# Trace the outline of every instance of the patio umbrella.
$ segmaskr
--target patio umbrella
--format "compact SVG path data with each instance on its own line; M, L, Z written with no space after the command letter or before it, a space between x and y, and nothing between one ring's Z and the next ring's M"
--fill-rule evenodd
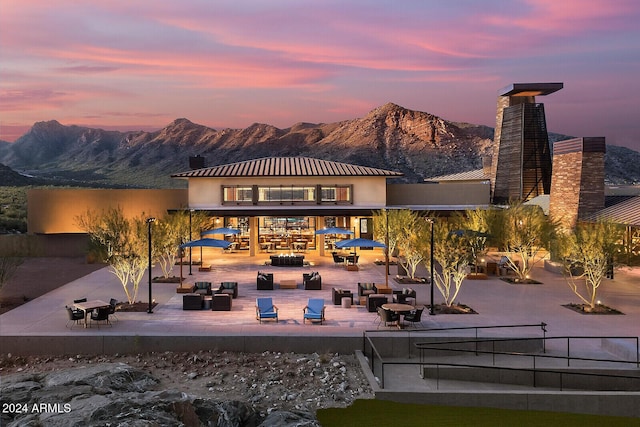
M335 243L335 246L340 249L345 248L354 248L354 263L356 259L356 252L355 248L360 247L379 247L386 248L386 245L383 243L375 241L370 239L360 238L356 238L350 239L340 241Z
M201 232L201 236L208 235L216 235L214 234L230 235L239 234L241 230L227 227L219 227L221 228L216 228L214 229Z
M330 228L325 228L318 230L316 230L315 234L341 234L346 235L344 234L350 235L354 234L354 232L346 229L335 227L328 227Z
M203 239L194 240L180 245L179 248L200 247L214 247L226 249L232 244L230 242L223 240L208 238L201 238ZM180 283L182 286L182 253L181 251L180 272Z
M368 247L381 247L383 248L387 246L385 244L374 240L362 238L355 238L353 239L349 239L336 242L336 246L339 248L347 248Z
M316 235L353 235L354 233L355 232L349 230L337 227L328 227L330 228L325 228L318 230L314 231Z

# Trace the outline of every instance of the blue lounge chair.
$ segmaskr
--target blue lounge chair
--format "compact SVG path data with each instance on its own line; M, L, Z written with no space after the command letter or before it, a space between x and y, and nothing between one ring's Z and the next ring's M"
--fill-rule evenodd
M320 320L321 325L325 318L324 315L325 307L324 303L324 299L310 298L307 305L303 310L303 322L304 324L308 318L311 322Z
M256 299L256 317L261 323L262 319L274 319L278 322L278 310L277 306L273 305L272 298L268 297L262 297Z

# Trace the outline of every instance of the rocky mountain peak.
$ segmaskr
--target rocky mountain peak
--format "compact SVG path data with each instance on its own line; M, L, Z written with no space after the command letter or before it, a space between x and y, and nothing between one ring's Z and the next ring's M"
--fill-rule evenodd
M390 102L372 110L364 117L332 123L299 123L285 129L262 123L255 123L244 129L227 129L217 130L192 122L185 118L178 118L162 129L154 132L108 132L103 130L60 125L56 120L36 123L30 131L12 144L0 144L0 162L14 169L23 170L35 175L56 174L102 185L123 185L141 187L173 187L183 185L170 178L171 174L187 170L190 156L200 155L207 158L207 165L211 166L270 156L306 156L404 172L403 182L422 182L425 178L482 168L482 159L491 155L493 129L486 126L450 122L430 113L411 110ZM626 155L624 161L612 162L617 153L610 149L607 154L609 164L623 165L640 164L640 154L632 151ZM616 173L616 183L640 182L640 173L627 168ZM551 134L549 139L553 140L557 135Z

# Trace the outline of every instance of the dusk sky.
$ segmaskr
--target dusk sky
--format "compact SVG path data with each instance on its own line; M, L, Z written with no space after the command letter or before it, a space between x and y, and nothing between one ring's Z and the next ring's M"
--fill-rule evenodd
M640 151L640 4L639 0L321 0L214 0L92 0L72 1L0 0L0 140L12 141L26 132L36 121L56 120L66 125L72 124L122 130L157 130L182 117L213 128L243 128L258 122L285 128L299 122L333 122L361 117L389 101L410 109L432 113L448 120L494 126L497 90L515 82L564 82L564 90L536 99L545 104L549 131L576 136L606 136L608 144L623 145Z

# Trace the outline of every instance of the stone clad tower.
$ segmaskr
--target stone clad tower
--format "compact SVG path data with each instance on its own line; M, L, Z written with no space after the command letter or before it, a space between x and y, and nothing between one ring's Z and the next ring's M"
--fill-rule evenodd
M604 182L605 169L604 162L606 147L604 137L585 137L556 142L554 146L553 161L553 169L549 210L549 214L552 219L559 222L560 226L566 230L572 229L576 224L577 220L582 219L605 207Z
M491 179L492 202L496 204L509 202L511 200L521 200L525 201L542 194L549 194L551 189L551 156L545 118L544 105L536 102L535 97L548 95L562 89L563 83L515 83L500 90L497 103L496 125L494 137L494 147L491 165Z

